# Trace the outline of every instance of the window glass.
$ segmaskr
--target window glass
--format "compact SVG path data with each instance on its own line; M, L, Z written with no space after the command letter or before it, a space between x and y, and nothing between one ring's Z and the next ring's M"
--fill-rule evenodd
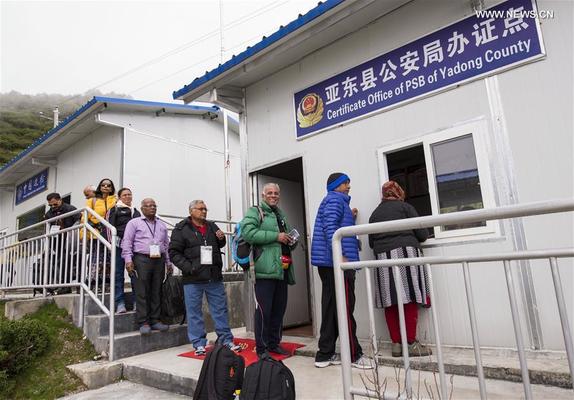
M484 208L476 157L472 135L467 135L431 145L431 149L435 173L439 210L441 214L460 211L465 211ZM486 222L476 222L478 223L452 225L442 227L445 231L457 229L485 226Z
M17 229L19 230L37 223L43 220L45 212L45 207L41 206L30 211L17 217ZM41 235L45 233L45 227L42 225L30 230L22 232L18 234L18 240L20 241L24 240Z

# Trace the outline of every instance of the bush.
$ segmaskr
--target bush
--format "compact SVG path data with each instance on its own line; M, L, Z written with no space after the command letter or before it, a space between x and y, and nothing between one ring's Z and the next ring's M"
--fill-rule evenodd
M15 376L21 371L29 367L34 359L46 352L49 345L49 335L47 327L39 321L28 319L23 319L18 321L0 320L0 382L8 377Z

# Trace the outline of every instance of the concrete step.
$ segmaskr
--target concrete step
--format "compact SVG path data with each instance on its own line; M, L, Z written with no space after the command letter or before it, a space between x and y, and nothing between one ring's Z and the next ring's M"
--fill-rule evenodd
M104 314L97 314L95 315L86 315L84 323L84 331L89 340L93 343L101 336L105 336L109 334L109 318ZM139 325L136 322L136 316L134 311L130 311L123 314L116 314L114 317L114 326L116 335L137 330Z
M115 337L115 360L123 358L168 348L182 345L188 343L187 330L187 324L182 325L171 325L169 330L165 332L160 332L154 331L149 335L144 336L140 335L139 331L131 331L118 334ZM109 335L101 335L93 343L97 352L108 352L109 346Z

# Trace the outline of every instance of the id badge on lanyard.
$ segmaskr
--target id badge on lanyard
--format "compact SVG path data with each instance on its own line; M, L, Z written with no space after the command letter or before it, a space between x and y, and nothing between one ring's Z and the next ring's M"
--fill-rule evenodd
M157 244L152 244L149 246L149 250L150 258L161 258L160 246Z
M200 253L201 265L212 265L212 246L203 245L200 249Z

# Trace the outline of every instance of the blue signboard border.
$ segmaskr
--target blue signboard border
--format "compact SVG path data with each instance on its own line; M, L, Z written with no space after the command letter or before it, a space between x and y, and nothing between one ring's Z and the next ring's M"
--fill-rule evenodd
M409 44L431 35L467 19L477 14L474 13L460 18L425 34L414 38L408 42L399 45L375 56L332 74L325 78L295 90L292 93L293 107L291 107L292 115L292 120L294 123L296 140L301 141L320 133L338 128L374 115L392 110L410 103L436 95L484 78L494 76L512 69L544 59L547 55L539 17L534 18L538 40L540 45L540 53L490 71L467 78L419 95L402 101L334 124L306 134L302 136L297 136L297 107L296 94L302 91L310 88L363 64L366 64ZM509 1L510 0L503 0L485 9L488 10L495 8ZM538 16L538 8L535 0L530 0L533 10Z
M15 185L14 198L14 206L17 206L34 197L39 194L44 192L48 190L49 178L49 174L50 168L46 168L23 181ZM42 189L32 193L26 197L22 197L19 201L18 199L18 187L21 186L37 177L41 176L41 175L45 174L45 183Z

